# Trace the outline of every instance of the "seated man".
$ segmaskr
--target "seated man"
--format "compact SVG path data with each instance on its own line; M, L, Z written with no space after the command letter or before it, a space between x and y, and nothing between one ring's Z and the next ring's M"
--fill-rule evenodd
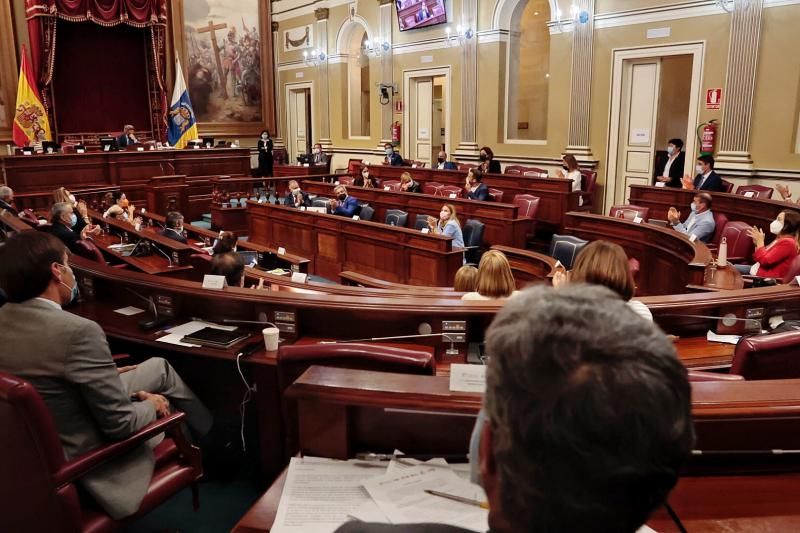
M328 155L323 152L321 143L316 143L313 147L311 156L309 159L310 164L317 166L324 166L328 164Z
M356 214L359 209L359 207L357 199L348 195L346 187L342 185L338 185L334 190L336 198L330 200L329 206L332 214L350 217Z
M170 413L171 405L186 413L189 428L197 439L206 436L212 425L211 415L164 358L151 358L138 365L118 368L113 361L104 332L97 323L60 309L76 298L78 283L68 263L68 252L59 240L45 233L30 231L13 235L0 250L0 288L6 292L9 302L0 308L0 321L4 326L0 369L27 380L38 390L54 419L67 459L71 459L109 442L127 438L153 421ZM124 456L91 471L80 479L83 486L113 519L120 519L136 512L150 483L154 467L152 448L161 439L153 439Z
M225 252L227 253L218 254L213 257L211 271L211 275L216 275L225 276L227 285L231 287L244 287L244 261L241 256L234 252Z
M491 532L634 532L645 523L652 512L664 503L693 447L690 388L686 370L676 356L672 342L655 326L639 317L622 299L604 287L577 284L558 291L540 285L510 299L498 313L486 334L486 352L489 356L484 406L475 428L469 459L485 490L489 509L488 523ZM423 532L457 533L467 529L435 524L385 525L351 522L339 528L338 533Z
M14 192L10 187L6 186L0 186L0 211L7 210L17 216L19 210L18 210L14 204Z
M298 208L302 206L306 207L310 206L310 200L307 194L301 190L300 186L296 180L290 180L288 184L288 191L284 199L283 204L285 206Z
M135 128L129 124L124 126L123 132L117 139L117 143L120 148L125 148L126 146L141 143L135 135Z
M385 156L384 163L393 166L403 166L404 162L402 156L398 153L394 151L394 146L390 143L386 143L384 146L385 152Z
M488 188L482 181L483 172L478 168L471 168L466 178L465 190L467 198L472 200L489 201L489 192Z
M710 155L703 155L697 158L697 163L695 169L697 173L696 177L692 180L691 176L685 175L682 180L683 189L692 189L715 192L725 192L725 188L722 182L722 178L713 170L715 162L714 158Z
M711 211L712 199L710 194L703 192L695 194L691 208L691 213L683 223L680 222L679 213L675 207L670 207L667 216L671 225L678 231L690 236L694 235L696 239L706 243L712 238L715 230L715 220Z
M184 229L183 227L184 219L183 215L176 211L172 211L167 214L165 221L165 229L160 234L165 237L175 240L184 244L187 244L187 240L183 233Z
M84 226L80 233L76 233L73 229L78 223L78 218L74 211L72 204L65 202L59 202L54 204L51 210L51 225L46 231L61 240L73 254L77 252L77 241L85 239L92 235L100 233L101 229L99 225L88 224Z
M438 152L437 163L436 169L445 170L456 170L457 168L456 164L452 161L448 161L446 152L442 150Z

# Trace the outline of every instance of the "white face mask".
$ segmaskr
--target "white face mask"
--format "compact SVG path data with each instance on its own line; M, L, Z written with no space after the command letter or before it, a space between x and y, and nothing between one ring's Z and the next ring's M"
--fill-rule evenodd
M775 235L779 235L783 228L783 223L778 220L773 220L775 221L772 221L769 228L771 233Z
M670 156L674 154L675 150L673 146L668 146L666 150L668 155L670 155Z
M442 210L440 213L440 219L443 221L447 221L449 218L450 214L448 210Z
M698 175L699 174L704 174L704 169L703 165L697 164L695 168Z
M313 151L314 154L318 154L322 151L318 148L315 148Z

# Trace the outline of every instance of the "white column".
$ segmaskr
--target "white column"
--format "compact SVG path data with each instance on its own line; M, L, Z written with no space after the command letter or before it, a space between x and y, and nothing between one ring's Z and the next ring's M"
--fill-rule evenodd
M275 95L276 115L276 132L270 132L273 137L274 149L280 148L284 149L286 148L284 140L281 134L285 131L285 124L283 112L285 109L282 105L282 97L280 89L280 72L278 68L278 63L279 59L278 52L278 48L281 42L279 38L279 23L274 21L271 24L273 40L273 64L275 69L273 90Z
M318 43L316 48L325 56L325 60L321 62L318 68L319 91L318 92L318 106L320 131L317 136L318 141L322 144L323 150L329 149L332 145L330 129L330 107L328 59L328 27L329 9L325 8L319 8L314 11L317 22L317 35Z
M758 54L763 4L763 0L736 1L731 16L730 38L725 89L722 100L724 109L722 119L720 140L717 157L718 168L749 170L754 167L749 149L750 132L755 84L758 62Z
M457 156L475 157L478 153L477 136L477 62L477 0L462 0L461 25L472 30L472 37L465 40L462 49L461 101L460 109L461 113L461 121L460 142L454 153Z
M376 37L380 38L381 44L384 42L389 42L389 51L383 53L380 58L380 83L393 84L393 65L392 32L394 23L392 13L393 0L377 0L379 4L379 33ZM380 118L380 137L379 148L382 148L384 144L391 141L392 113L392 101L385 105L381 105Z
M576 0L579 11L587 11L590 19L585 23L573 21L572 26L573 34L571 66L571 83L568 143L565 152L573 154L581 161L588 161L593 159L589 143L590 132L589 125L590 113L592 65L593 55L593 25L595 4L594 0ZM562 16L569 16L565 9L561 11L565 11Z

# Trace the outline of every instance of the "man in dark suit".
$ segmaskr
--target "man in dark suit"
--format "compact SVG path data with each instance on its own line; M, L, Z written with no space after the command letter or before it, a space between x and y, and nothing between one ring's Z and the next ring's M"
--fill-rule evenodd
M130 145L139 144L140 142L135 135L135 128L131 125L125 125L123 129L123 133L117 138L117 143L119 148L124 148Z
M330 209L333 214L349 217L351 217L356 214L359 208L357 199L348 195L346 187L342 185L338 185L334 190L336 197L330 201Z
M175 240L184 244L187 244L187 240L183 233L184 227L183 229L184 218L182 214L176 211L172 211L167 214L165 221L165 228L160 234L165 237Z
M313 147L311 155L309 159L310 163L315 166L324 166L328 164L328 155L323 152L321 143L316 143Z
M469 170L466 180L465 191L468 199L482 201L489 201L489 191L487 186L482 181L483 172L478 168L473 168Z
M385 157L384 164L388 164L392 166L403 166L404 162L402 156L398 153L394 151L394 147L391 143L387 143L384 145L385 153Z
M451 161L448 161L446 152L442 150L438 153L437 164L436 168L442 170L457 170L457 167L455 163Z
M68 254L63 244L52 236L42 232L30 231L13 235L0 250L0 288L6 292L9 302L0 308L0 321L3 325L3 348L0 352L0 369L30 382L42 397L54 420L67 459L72 459L109 442L127 438L158 418L168 415L173 405L186 413L189 428L195 438L205 437L212 424L211 415L169 364L163 358L151 358L138 365L118 368L112 358L104 332L97 323L61 309L76 298L78 281L68 263ZM122 457L109 462L81 477L81 484L113 519L121 519L137 511L150 483L154 468L153 447L162 440L156 437Z
M285 197L283 203L284 206L298 208L302 206L306 207L310 206L310 201L308 195L302 191L297 181L295 180L290 180L288 184L288 192Z
M98 234L101 230L100 225L87 224L78 234L72 229L78 225L78 219L71 204L66 202L57 202L51 209L51 224L45 231L56 237L73 253L77 253L78 249L77 241L85 239L94 234Z
M10 187L6 186L0 186L0 211L7 210L11 212L16 215L18 214L18 210L14 204L14 192Z
M711 155L703 155L698 157L695 169L697 174L693 181L690 176L685 175L682 181L684 189L693 189L712 192L725 192L725 188L722 182L722 178L713 170L715 162Z
M488 525L492 532L515 533L538 531L636 531L666 499L691 451L694 439L691 412L691 392L686 370L677 357L671 342L652 322L643 319L615 294L603 286L575 284L557 290L539 285L509 299L498 313L486 333L486 353L490 353L483 407L475 427L469 460L488 497ZM348 522L336 533L461 533L469 530L440 524L408 524L392 525Z
M685 160L685 155L682 149L684 144L682 140L677 138L669 140L667 148L667 158L657 161L656 166L655 177L657 183L661 182L665 183L667 187L682 188L681 179L683 175Z

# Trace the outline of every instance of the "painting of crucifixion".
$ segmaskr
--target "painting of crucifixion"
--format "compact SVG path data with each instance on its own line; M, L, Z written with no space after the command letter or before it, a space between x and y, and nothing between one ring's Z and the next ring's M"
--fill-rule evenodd
M261 43L258 0L192 0L184 3L184 23L185 49L187 53L187 76L186 81L196 116L200 122L262 122L262 84Z

